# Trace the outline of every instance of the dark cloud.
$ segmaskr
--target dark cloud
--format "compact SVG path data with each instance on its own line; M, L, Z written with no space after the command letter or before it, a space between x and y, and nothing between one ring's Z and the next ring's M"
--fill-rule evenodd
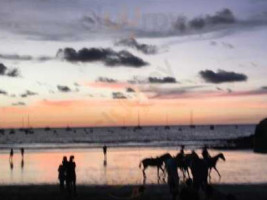
M54 58L47 56L45 56L33 57L29 55L25 55L11 54L0 54L0 58L3 59L7 60L22 61L29 61L34 60L41 61L45 61L49 60L54 59Z
M117 81L117 80L110 78L104 77L100 77L96 80L99 82L110 83L116 83Z
M126 91L129 93L135 93L135 90L132 88L128 87L127 89L126 87Z
M16 106L25 106L27 104L23 102L16 102L18 103L14 103L11 105Z
M34 96L39 94L34 92L33 92L29 90L26 91L26 92L20 95L22 98L25 98L29 96Z
M158 77L149 77L148 79L149 83L177 83L176 79L172 77L156 78Z
M206 18L207 23L215 25L220 24L231 24L236 22L236 21L235 17L233 13L230 9L227 8L223 9L217 12L213 15L209 16L208 14Z
M5 74L7 70L7 68L4 64L0 63L0 75L5 75Z
M121 92L113 92L112 95L113 99L127 99L127 97Z
M19 76L19 72L18 69L12 69L8 71L6 75L10 77L18 77Z
M67 86L58 85L57 88L60 92L71 92L71 89Z
M0 89L0 95L5 95L5 96L9 94L5 91Z
M201 29L205 27L206 26L211 26L223 24L232 24L236 22L235 16L231 10L227 8L217 12L213 15L208 15L205 17L199 17L195 18L190 21L189 22L190 27L194 28L195 29Z
M262 86L261 89L263 90L267 90L267 86Z
M205 24L206 24L205 19L204 19L200 17L196 18L195 18L190 21L189 22L189 26L196 29L200 29L204 28Z
M157 53L157 47L153 45L142 44L138 43L136 39L134 38L125 38L127 39L123 39L115 43L115 45L120 46L124 46L136 49L136 50L140 51L145 54L153 54Z
M212 27L218 25L232 24L236 22L236 19L233 13L230 9L226 8L217 12L213 15L207 15L203 17L199 16L200 17L196 17L190 20L188 20L183 16L179 16L175 22L174 22L173 26L175 30L179 30L180 32L184 32L187 30L193 29L198 30L203 29L208 27Z
M71 62L93 62L100 61L104 63L105 65L110 66L123 66L136 67L140 67L144 66L148 64L140 58L137 57L125 50L117 52L111 49L107 48L89 48L91 49L84 48L78 51L72 48L66 48L64 49L60 49L57 54L57 57L59 57Z
M234 92L233 91L232 89L228 88L227 87L227 92L230 93Z
M18 69L14 68L15 69L8 69L4 64L0 63L0 75L5 76L13 77L17 77L19 76L19 72Z
M13 60L19 60L26 61L34 59L32 57L32 56L25 55L11 54L0 54L0 58L2 59Z
M206 82L220 84L218 83L231 82L236 82L245 81L247 80L247 76L245 74L233 72L228 72L223 70L219 70L216 72L215 72L211 70L204 70L199 72L200 75Z

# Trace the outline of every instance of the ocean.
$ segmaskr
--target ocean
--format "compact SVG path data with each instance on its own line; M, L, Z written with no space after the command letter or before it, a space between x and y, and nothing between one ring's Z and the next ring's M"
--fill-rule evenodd
M216 125L213 130L210 126L197 126L193 128L189 126L174 126L166 127L162 126L144 127L139 128L137 127L113 127L91 128L60 128L32 129L29 133L19 129L15 130L9 129L0 132L0 149L17 148L23 147L32 149L71 148L91 148L100 147L105 144L112 147L137 147L141 146L146 147L175 147L183 144L191 148L198 148L204 144L214 144L218 143L221 144L223 140L237 138L247 136L254 134L255 125Z

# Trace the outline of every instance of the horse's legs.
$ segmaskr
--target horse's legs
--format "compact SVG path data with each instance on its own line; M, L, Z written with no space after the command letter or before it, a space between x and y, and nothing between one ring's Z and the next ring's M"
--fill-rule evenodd
M188 174L188 178L190 178L190 174L188 168L186 168L187 174Z
M181 169L181 170L183 174L183 178L185 181L186 177L185 170L183 169Z
M210 168L208 174L209 178L209 182L211 182L211 172L212 168Z
M164 177L165 177L165 172L163 168L161 167L163 166L158 167L160 168L162 172Z
M214 168L215 170L219 176L219 177L221 180L221 176L219 172L215 166Z
M146 178L145 170L146 168L145 166L143 170L142 169L143 173L143 177Z

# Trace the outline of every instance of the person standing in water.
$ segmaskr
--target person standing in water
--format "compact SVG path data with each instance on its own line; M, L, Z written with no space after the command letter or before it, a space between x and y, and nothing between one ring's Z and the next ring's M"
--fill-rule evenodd
M20 149L21 153L22 159L24 159L24 148L22 148Z
M107 147L105 144L103 147L104 160L103 165L106 166L107 164Z
M105 160L106 160L107 148L107 146L105 144L103 147L103 152Z
M10 151L10 155L9 159L10 163L13 163L13 158L14 152L12 147Z

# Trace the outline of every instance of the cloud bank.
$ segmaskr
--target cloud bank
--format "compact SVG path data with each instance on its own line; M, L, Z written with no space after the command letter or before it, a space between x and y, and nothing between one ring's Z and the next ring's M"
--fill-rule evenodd
M115 43L115 45L120 46L124 46L132 48L137 50L145 54L156 54L157 52L157 47L153 45L142 44L138 43L136 39L134 38L128 38L120 40L119 41Z
M102 62L107 66L125 66L138 68L147 65L148 63L137 57L125 50L117 52L109 48L84 48L80 50L76 51L75 49L71 48L66 48L64 49L60 49L57 54L57 57L62 58L70 62Z
M58 85L57 87L58 91L66 93L69 92L71 92L71 90L68 86Z
M0 63L0 76L16 77L20 76L19 75L19 73L18 69L14 68L15 69L8 69L4 64Z
M246 81L248 78L245 74L233 72L223 71L225 70L219 70L216 72L215 72L211 70L204 70L199 72L200 76L207 82L209 83L213 83L218 84L228 82L237 82Z
M148 79L149 83L162 83L160 84L167 83L177 83L176 79L172 77L156 78L158 77L149 77Z

